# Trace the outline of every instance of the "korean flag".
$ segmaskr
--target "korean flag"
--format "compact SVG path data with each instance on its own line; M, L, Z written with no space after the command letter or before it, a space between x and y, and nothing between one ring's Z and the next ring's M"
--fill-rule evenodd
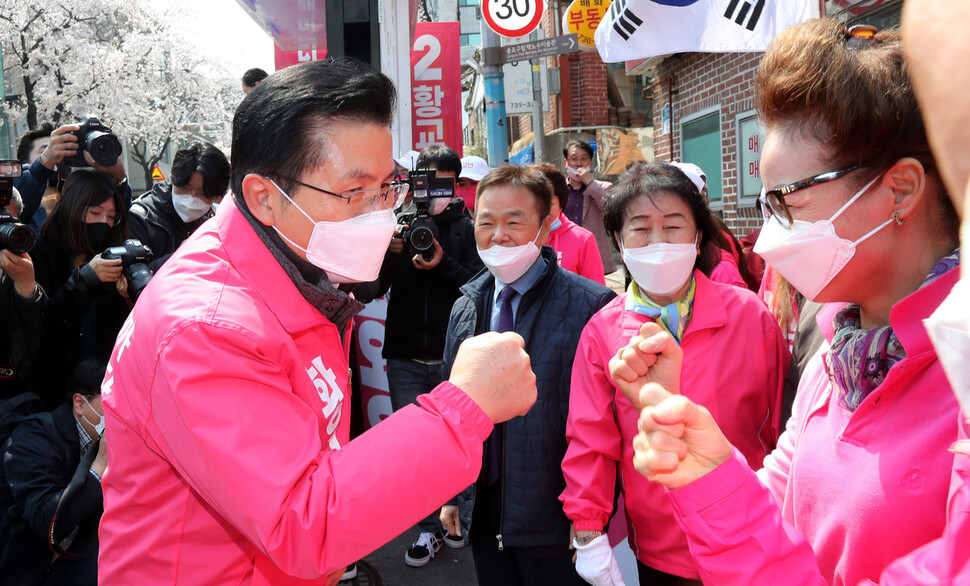
M596 30L595 44L605 62L619 62L681 52L731 52L764 51L773 37L785 28L802 21L819 16L819 0L615 0Z

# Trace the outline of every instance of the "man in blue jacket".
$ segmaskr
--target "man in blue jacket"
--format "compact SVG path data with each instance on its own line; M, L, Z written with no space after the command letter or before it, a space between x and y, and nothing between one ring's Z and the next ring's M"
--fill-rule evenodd
M514 331L523 337L537 380L538 400L530 413L497 426L485 444L484 463L477 482L459 496L457 504L443 507L441 521L452 534L463 533L471 543L479 585L526 584L585 584L572 567L569 523L557 499L565 485L560 465L566 449L565 431L568 408L571 369L581 332L591 316L616 296L609 288L559 268L554 250L545 245L550 234L552 186L538 170L507 165L489 173L479 185L476 207L475 237L479 253L487 269L466 284L452 310L445 347L443 375L447 377L461 341L488 331Z

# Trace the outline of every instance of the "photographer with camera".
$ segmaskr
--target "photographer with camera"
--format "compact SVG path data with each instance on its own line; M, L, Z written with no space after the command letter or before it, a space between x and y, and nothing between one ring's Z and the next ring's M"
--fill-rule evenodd
M484 267L476 249L473 225L460 198L455 198L455 180L461 170L461 161L454 149L441 145L426 147L419 155L411 177L412 211L399 214L397 221L399 228L392 239L381 268L377 297L394 288L388 302L383 356L386 360L389 390L394 412L416 401L418 396L429 392L442 382L441 370L446 331L452 304L461 295L460 287ZM463 547L461 538L447 539L435 512L419 522L420 535L406 553L405 564L414 567L426 566L443 542L452 547Z
M33 379L51 409L58 403L57 390L66 388L74 368L82 359L92 357L107 361L116 336L129 310L129 284L123 273L124 258L112 258L105 249L122 245L127 235L125 205L119 189L113 179L98 171L74 170L65 181L61 200L45 223L32 253L38 282L50 298L45 310L42 343Z
M133 203L129 213L129 228L132 236L148 246L154 254L154 259L148 264L152 271L157 271L175 250L204 222L214 215L213 204L220 202L228 190L230 179L230 167L228 159L216 146L207 143L195 142L175 153L171 170L171 182L156 183L153 190L142 195Z
M37 230L48 217L48 211L40 206L45 195L57 192L58 178L63 181L69 172L66 168L91 167L107 175L119 187L126 209L131 203L132 195L124 167L120 142L110 129L93 116L86 116L77 124L64 125L54 130L48 122L26 133L21 138L18 148L18 158L23 165L23 174L14 182L23 199L24 207L19 219Z
M35 281L33 262L24 248L26 241L20 247L15 233L12 243L8 233L18 231L15 219L23 206L21 197L12 185L13 177L0 177L0 205L6 210L0 210L0 282L0 317L4 326L4 335L0 336L0 401L28 391L26 372L31 358L40 346L42 307L44 300L43 291ZM11 169L15 175L19 168L14 164ZM29 245L33 243L33 234L29 233ZM0 164L0 172L4 166Z

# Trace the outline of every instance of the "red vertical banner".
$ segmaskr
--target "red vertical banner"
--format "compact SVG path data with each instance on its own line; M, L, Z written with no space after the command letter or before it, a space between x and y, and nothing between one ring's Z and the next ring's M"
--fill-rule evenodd
M327 52L325 48L308 50L286 51L282 49L277 45L274 45L275 59L275 69L278 71L286 67L296 64L304 62L322 60L326 58Z
M460 57L459 34L461 25L456 22L446 22L428 23L416 23L414 42L411 53L412 79L412 132L414 149L419 151L432 144L444 144L463 156Z
M366 304L365 309L354 318L353 325L355 332L356 347L352 351L356 351L359 370L355 375L359 377L364 426L365 431L375 426L392 413L386 370L386 362L382 355L385 333L385 325L387 302L387 295Z

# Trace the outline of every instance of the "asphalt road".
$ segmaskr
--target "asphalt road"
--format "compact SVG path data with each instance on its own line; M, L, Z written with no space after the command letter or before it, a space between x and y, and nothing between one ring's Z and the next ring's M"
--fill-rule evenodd
M358 579L340 583L340 586L470 586L478 586L470 547L456 550L443 546L429 564L421 568L411 568L404 563L405 552L418 535L418 531L416 527L409 530L394 540L365 558L359 566Z

